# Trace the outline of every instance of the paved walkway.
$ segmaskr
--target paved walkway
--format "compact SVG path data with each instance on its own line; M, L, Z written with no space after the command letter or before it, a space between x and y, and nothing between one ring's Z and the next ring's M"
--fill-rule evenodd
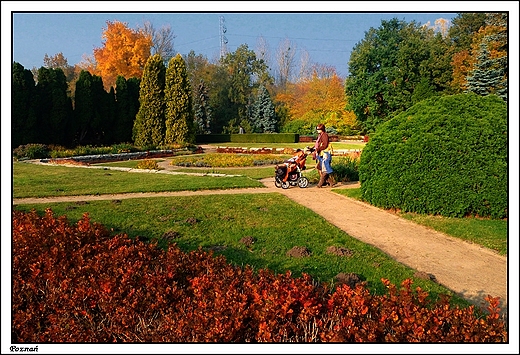
M397 261L412 268L435 276L438 282L461 296L478 305L484 304L484 297L489 294L495 297L501 297L502 309L507 305L507 258L485 248L440 233L401 218L394 214L333 192L328 188L319 189L312 185L306 188L291 187L287 189L274 187L274 177L262 180L266 188L255 188L224 190L190 191L155 193L118 194L89 196L66 196L57 198L25 199L15 199L12 204L57 202L67 202L79 200L99 200L162 196L188 196L216 194L270 193L277 192L312 210L353 237L365 243L375 246ZM349 186L357 187L357 183ZM342 187L348 188L349 184Z

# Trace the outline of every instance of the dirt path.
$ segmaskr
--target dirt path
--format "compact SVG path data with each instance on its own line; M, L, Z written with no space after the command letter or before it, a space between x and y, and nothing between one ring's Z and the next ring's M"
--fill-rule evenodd
M274 187L274 177L262 180L266 188L254 188L223 190L189 191L154 193L138 193L85 196L68 196L52 198L26 198L13 200L13 204L19 204L103 200L165 196L191 196L213 194L269 193L277 192L312 210L353 237L365 243L375 246L397 261L414 269L434 276L437 282L477 305L484 305L484 299L488 294L501 299L501 304L504 312L507 304L507 258L498 254L491 250L446 235L403 219L394 214L333 192L328 188L319 189L312 185L303 189L296 187L285 189ZM341 186L342 188L357 187L357 184Z

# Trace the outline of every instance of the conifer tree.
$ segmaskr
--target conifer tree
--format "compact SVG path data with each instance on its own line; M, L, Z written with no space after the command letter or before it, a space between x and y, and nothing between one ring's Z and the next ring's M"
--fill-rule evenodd
M33 75L30 70L24 68L21 64L14 62L12 72L12 88L11 97L12 101L11 112L11 125L12 139L11 144L13 148L23 144L32 143L36 142L37 136L37 131L36 127L37 121L36 112L34 107L35 99L35 83Z
M170 60L166 73L165 94L165 100L166 104L165 109L165 144L182 143L194 143L194 129L192 105L191 86L187 74L185 61L179 53L175 57Z
M196 94L194 101L194 109L195 121L196 129L199 134L211 134L210 126L211 128L212 115L211 108L209 104L209 97L207 91L206 86L203 79L201 79L199 84L195 90Z
M40 143L53 144L67 144L67 128L70 123L72 112L72 101L67 95L67 84L65 74L61 68L53 69L49 69L42 67L38 70L38 83L36 86L36 90L38 97L37 103L38 111L38 135Z
M487 41L484 40L480 45L480 49L477 56L477 61L474 66L474 70L471 70L467 78L468 87L467 92L473 92L481 96L485 96L491 94L495 94L507 101L507 78L503 63L505 57L496 58L492 58L488 49Z
M103 86L102 77L90 74L87 70L82 70L76 83L75 94L74 120L73 129L77 134L76 139L78 144L100 144L103 136L103 126L106 119L106 101L105 97L107 94Z
M166 69L160 54L154 54L146 63L140 85L140 91L139 98L140 106L134 122L133 133L134 144L141 147L152 146L156 147L162 144L164 140L165 126L165 108L164 97L165 75Z
M114 132L114 141L118 143L125 142L131 142L132 138L132 129L134 120L139 109L139 78L130 78L127 80L122 76L118 76L116 83L116 122Z
M277 121L276 119L275 108L270 96L266 88L262 85L258 90L258 94L253 106L252 115L251 120L255 131L268 133L276 131L276 125Z

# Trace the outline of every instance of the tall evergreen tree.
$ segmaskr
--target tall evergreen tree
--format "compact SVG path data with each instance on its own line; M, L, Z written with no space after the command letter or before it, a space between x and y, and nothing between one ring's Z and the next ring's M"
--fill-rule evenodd
M276 125L277 123L274 105L267 89L263 86L261 86L258 91L256 99L253 105L251 120L255 131L260 132L271 133L276 131Z
M159 146L163 143L165 135L165 104L164 99L165 77L166 68L160 55L156 54L149 58L145 66L142 78L140 84L140 93L139 98L140 106L134 122L133 131L133 138L135 145L142 147L151 146Z
M23 144L32 143L37 141L37 128L36 130L37 118L35 108L35 82L31 71L25 68L20 64L14 61L12 71L11 112L11 145L13 148Z
M195 91L196 95L194 99L194 110L196 131L200 134L210 134L211 132L210 126L211 128L212 115L211 108L209 104L209 98L205 84L201 78L200 82Z
M102 77L90 74L87 70L82 70L76 83L75 96L74 119L74 130L76 133L76 142L81 145L90 144L98 144L102 143L103 133L103 122L105 119L106 101L105 97L107 94L103 86Z
M166 127L164 144L180 143L193 143L195 138L194 129L194 122L192 106L191 86L187 75L185 62L181 55L178 54L170 60L166 72L165 95L166 108L165 113L165 125Z
M72 102L67 95L67 84L65 75L62 69L50 69L42 67L38 70L38 84L36 85L38 114L38 136L37 140L41 143L54 144L66 144L68 140L67 137L72 111Z
M127 80L122 76L118 76L116 83L116 121L114 131L114 141L118 143L127 142L131 142L132 138L132 129L135 118L139 108L139 84L140 80L137 78L130 78Z
M467 77L468 88L466 92L473 92L481 96L485 96L491 94L496 94L506 100L507 100L507 74L505 71L507 67L503 65L504 57L496 58L492 58L488 49L488 41L483 41L480 46L480 48L474 68Z
M115 93L114 87L110 87L110 91L104 95L103 106L103 113L102 130L103 134L102 136L102 140L105 145L110 145L115 143L115 132L117 116Z

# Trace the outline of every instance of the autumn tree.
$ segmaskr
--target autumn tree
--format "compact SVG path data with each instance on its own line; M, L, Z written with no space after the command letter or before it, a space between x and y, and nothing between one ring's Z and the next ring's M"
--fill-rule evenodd
M289 85L286 93L279 93L276 97L276 101L284 104L288 111L289 119L283 123L282 131L287 132L292 132L311 135L315 133L315 126L319 123L324 123L329 132L341 134L350 134L357 129L357 124L355 116L352 112L345 109L347 103L344 91L343 80L334 73L332 76L320 77L316 71L310 79L305 79Z
M185 60L178 54L170 60L166 73L165 94L164 96L166 104L165 109L165 137L164 144L183 143L194 143L194 123L192 107L192 95L191 86L187 76Z
M466 79L476 59L475 56L471 55L474 38L481 28L485 26L486 13L459 13L453 20L448 32L448 38L451 44L450 50L452 70L452 80L450 84L452 93L461 93L467 90L467 83Z
M139 98L140 106L134 122L133 131L133 139L136 146L144 147L151 146L157 147L163 143L165 132L165 103L164 98L165 76L166 69L160 55L156 54L149 58L145 66L142 78L140 84Z
M127 23L116 21L106 21L107 26L102 33L103 42L102 47L94 49L95 67L95 73L101 76L107 89L115 84L117 76L120 75L126 78L134 77L141 78L146 62L150 56L152 44L152 37L142 29L134 30L128 27Z
M474 59L473 64L467 76L467 91L476 93L482 96L490 94L496 94L506 100L508 91L508 74L507 17L507 13L488 13L486 19L486 26L480 29L478 34L474 35L473 52ZM478 44L478 48L474 47Z

